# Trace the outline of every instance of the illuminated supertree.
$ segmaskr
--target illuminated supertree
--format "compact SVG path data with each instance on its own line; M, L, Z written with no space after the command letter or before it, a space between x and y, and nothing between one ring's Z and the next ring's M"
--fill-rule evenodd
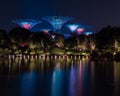
M93 34L93 32L88 32L90 31L83 33L88 36L89 35Z
M80 26L77 24L70 24L66 26L68 27L67 28L72 32L73 32Z
M41 21L34 20L28 19L14 19L16 20L12 20L12 22L17 24L21 26L22 28L29 29L29 30L34 26L37 24L41 23Z
M40 29L40 31L47 32L48 32L52 29Z
M71 24L67 25L67 29L68 27L69 29L72 33L74 32L78 34L76 35L80 35L81 34L91 27L92 26L81 24Z
M42 20L44 20L48 22L53 26L55 32L56 31L60 31L60 30L64 23L68 22L68 21L73 19L69 17L59 16L49 16L47 17L43 17Z
M77 35L78 33L79 35L83 33L92 27L90 25L80 24L76 31L77 31Z

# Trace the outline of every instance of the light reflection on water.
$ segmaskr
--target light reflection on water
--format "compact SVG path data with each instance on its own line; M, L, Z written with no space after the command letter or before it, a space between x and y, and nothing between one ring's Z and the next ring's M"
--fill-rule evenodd
M12 59L0 58L0 91L0 96L100 96L104 95L115 96L119 96L120 94L119 89L120 91L120 63L118 62L98 61L91 61L83 59L82 60L62 59L46 59L48 60L40 59L35 59L33 58L29 59L15 58L14 60Z

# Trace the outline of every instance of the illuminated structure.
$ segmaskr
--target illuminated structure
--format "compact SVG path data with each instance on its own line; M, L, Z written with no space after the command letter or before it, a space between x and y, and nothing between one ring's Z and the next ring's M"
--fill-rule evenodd
M68 26L67 24L67 29L68 27L70 31L73 32L80 26L76 24L69 24Z
M22 28L29 29L29 30L34 26L39 23L41 23L41 21L33 20L29 19L31 20L27 19L16 19L11 21L14 23L16 23L22 27Z
M77 34L79 35L86 31L86 30L90 28L90 26L89 25L77 24L70 24L66 26L68 27L66 28L70 28L69 29L72 33L76 31Z
M48 22L53 26L54 30L55 31L61 32L60 31L60 30L64 23L68 22L68 21L73 19L69 17L59 16L50 16L46 17L43 17L42 20L44 20Z
M93 32L85 32L84 34L88 36L89 35L93 34Z
M79 34L79 35L83 33L85 29L83 28L77 28L77 34Z
M47 31L48 32L52 29L40 29L40 31L46 32Z
M76 31L77 31L77 35L78 33L79 35L83 33L84 33L84 32L86 33L85 34L89 34L90 33L84 31L86 31L87 30L91 28L91 26L89 25L84 25L80 24Z
M41 29L40 31L45 33L43 34L49 34L50 29Z

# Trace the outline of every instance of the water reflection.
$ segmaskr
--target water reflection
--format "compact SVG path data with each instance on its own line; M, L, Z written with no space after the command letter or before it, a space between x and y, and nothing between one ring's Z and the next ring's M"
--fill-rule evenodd
M37 82L36 81L37 77L36 79L36 74L33 72L31 73L27 74L29 73L24 73L22 76L20 82L21 80L21 84L19 85L21 85L20 89L20 93L21 95L19 96L34 96L36 88L36 84Z
M99 61L91 61L83 59L82 60L66 59L53 59L23 58L19 58L15 57L17 58L0 58L0 91L0 96L103 96L109 96L119 96L120 94L119 89L120 91L120 64L119 62Z
M115 90L115 94L116 96L120 95L120 91L119 93L120 87L120 62L114 62L114 82Z
M63 76L62 78L63 74L63 73L61 69L60 68L60 64L61 63L57 62L54 69L53 73L52 82L52 96L63 96L61 95L62 91L61 93L62 87L62 80Z

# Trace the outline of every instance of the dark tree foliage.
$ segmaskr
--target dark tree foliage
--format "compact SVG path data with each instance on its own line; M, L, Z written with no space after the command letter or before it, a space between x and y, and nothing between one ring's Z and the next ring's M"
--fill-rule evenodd
M99 31L96 35L96 46L99 50L112 48L114 39L115 38L115 34L111 27L110 26L106 26L108 27L105 27Z
M19 27L17 27L13 29L9 32L9 37L15 42L24 42L28 40L30 36L31 32L29 30Z
M113 49L117 49L118 48L114 48L115 40L117 41L119 48L120 46L120 27L114 27L108 26L103 28L98 32L97 32L94 34L90 35L86 35L82 34L78 35L77 33L70 34L71 36L71 37L67 39L62 39L63 35L56 32L57 33L50 31L52 32L32 32L29 30L19 27L14 28L8 33L4 30L0 30L0 47L2 50L6 48L7 48L13 51L20 50L23 54L26 50L30 49L34 50L36 47L36 50L42 50L46 51L47 50L51 50L54 48L61 48L69 51L73 51L74 52L77 48L78 47L80 49L87 47L86 48L84 52L88 52L89 49L91 53L93 50L95 51L91 54L95 57L96 55L101 56L101 54L105 57L112 57L112 54L116 51ZM91 47L90 43L91 44L95 42L95 49L90 49ZM61 47L59 47L60 43L62 45L61 43L63 43L63 46ZM55 35L54 39L53 37L52 39L52 35ZM30 45L31 43L31 47ZM117 50L116 52L118 52Z
M10 41L7 33L5 30L0 30L0 48L8 48L9 46Z
M76 47L77 41L76 43L76 38L75 37L71 37L65 40L65 46L69 48L70 49L74 47L75 45Z

